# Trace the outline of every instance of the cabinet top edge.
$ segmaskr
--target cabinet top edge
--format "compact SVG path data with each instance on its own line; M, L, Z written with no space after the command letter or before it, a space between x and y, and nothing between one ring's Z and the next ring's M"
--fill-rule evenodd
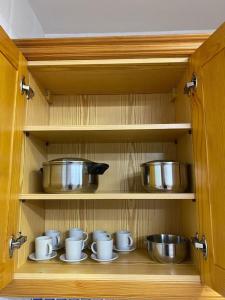
M137 65L142 64L140 65L147 64L145 65L158 64L187 64L190 58L186 57L154 57L156 58L152 58L120 59L92 59L86 60L88 59L80 60L60 60L32 61L28 61L28 66L29 68L38 67L47 67L54 66L52 67L61 66L67 66L98 65Z
M125 36L103 37L92 37L70 38L53 38L31 39L20 39L14 40L14 42L24 55L28 61L49 60L82 59L97 59L128 58L169 57L183 57L192 55L195 51L198 48L206 41L211 34L211 32L207 33L201 34L187 34L159 35L155 36L151 35L145 36Z

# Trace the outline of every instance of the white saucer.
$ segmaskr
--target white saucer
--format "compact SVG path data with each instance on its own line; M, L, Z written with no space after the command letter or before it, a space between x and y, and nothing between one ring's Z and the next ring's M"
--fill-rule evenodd
M111 259L107 260L102 260L97 258L96 254L92 253L91 255L91 259L92 259L98 262L103 263L108 263L117 259L118 259L119 255L117 253L113 252L113 255Z
M123 250L121 249L117 249L115 245L113 249L118 252L124 252L125 253L134 251L136 248L136 247L137 246L133 245L128 249L123 249Z
M50 257L47 257L42 259L38 259L35 257L35 253L33 253L29 255L29 259L35 261L47 261L52 259L56 257L57 256L57 252L55 251L53 251Z
M80 262L87 259L88 257L88 255L86 253L82 252L81 259L77 260L67 260L65 254L63 254L58 258L62 261L68 263L75 263Z

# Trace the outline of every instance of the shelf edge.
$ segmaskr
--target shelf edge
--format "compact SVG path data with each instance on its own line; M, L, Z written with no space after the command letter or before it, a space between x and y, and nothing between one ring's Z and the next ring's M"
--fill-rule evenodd
M137 200L158 200L156 199L165 200L172 200L179 199L194 200L195 198L195 194L193 193L173 193L169 194L159 193L123 193L100 193L90 194L86 193L88 194L20 194L19 197L20 200L126 200L130 199Z
M88 280L92 281L93 280L116 281L120 280L127 281L133 280L137 281L162 282L187 282L200 283L200 276L196 274L197 275L155 275L151 275L123 274L125 275L117 274L113 274L115 275L109 274L70 274L60 273L56 274L50 273L14 273L14 279L18 279L22 280L31 278L33 279L60 280Z

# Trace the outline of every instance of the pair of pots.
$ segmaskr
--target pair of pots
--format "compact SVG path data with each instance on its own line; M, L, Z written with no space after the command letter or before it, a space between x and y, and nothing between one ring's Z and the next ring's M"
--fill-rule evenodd
M88 160L77 158L64 158L48 161L43 164L43 187L45 192L50 193L63 193L67 192L76 193L91 193L96 191L98 187L98 175L102 175L109 167L109 165L105 163L96 163ZM147 192L186 192L188 185L188 168L187 164L171 161L151 161L141 165L142 173L142 183Z

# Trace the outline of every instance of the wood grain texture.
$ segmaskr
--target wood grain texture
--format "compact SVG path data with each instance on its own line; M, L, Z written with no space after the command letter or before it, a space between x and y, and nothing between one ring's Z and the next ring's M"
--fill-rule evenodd
M36 202L32 202L22 203L20 205L20 220L18 228L23 234L27 236L27 241L17 252L16 266L16 270L25 263L26 263L28 255L34 251L34 241L35 237L42 235L43 235L44 231L44 216L45 218L44 204L41 200Z
M189 261L187 261L181 264L160 264L150 260L146 249L142 250L138 249L128 254L119 254L119 258L109 265L110 264L101 264L97 263L90 258L90 251L85 250L89 255L88 259L79 264L69 264L61 262L58 257L48 262L44 262L36 263L30 260L15 272L14 279L31 279L61 280L59 279L75 280L86 279L86 280L127 281L134 279L152 282L187 282L200 283L200 277L195 268Z
M62 66L63 67L68 66L72 67L73 66L81 66L86 65L91 66L96 65L100 66L101 65L111 65L109 66L115 65L118 67L125 65L156 65L179 64L187 64L190 58L186 57L150 57L152 58L148 58L126 59L104 59L84 60L86 59L78 60L52 60L46 61L42 60L38 61L29 61L28 64L30 70L35 69L37 68L35 67L58 67Z
M98 192L94 193L87 193L73 194L75 193L67 194L69 193L61 194L56 194L36 193L24 194L20 194L20 200L76 200L112 200L131 199L138 200L136 199L142 200L146 199L150 200L163 199L169 200L173 199L177 199L194 200L195 198L195 194L193 193L137 193L101 193Z
M225 259L223 246L225 239L223 230L225 217L224 205L223 198L224 200L223 179L223 168L224 164L220 157L224 155L225 149L223 139L225 130L223 117L224 105L223 99L225 95L223 72L225 64L225 41L224 39L225 25L224 23L213 35L205 45L201 47L191 59L191 71L197 74L199 84L197 90L192 96L193 125L194 149L196 165L196 187L197 199L199 206L200 233L206 235L209 251L207 260L201 260L201 265L204 282L210 285L225 296Z
M200 72L198 72L198 88L191 98L192 112L193 148L194 166L196 189L197 216L199 227L199 234L207 234L207 243L210 249L212 241L211 239L211 235L205 232L210 232L210 221L209 192L208 190L209 186L209 182L207 168L207 151L205 134L205 130L204 109L202 103L203 96L202 83ZM200 258L201 278L203 283L207 284L211 286L212 284L210 265L209 263L211 259L211 252L209 252L208 260L204 260L201 256ZM193 71L193 68L190 68L190 78Z
M20 88L20 84L21 78L25 77L27 79L28 75L27 66L27 62L20 52L19 68L18 69L16 87L16 94L15 113L13 130L12 161L12 168L10 190L9 214L8 223L8 227L7 229L8 233L8 237L18 234L19 213L19 209L18 196L21 191L22 179L22 172L23 158L23 144L24 138L23 129L25 121L26 101L25 96L21 94ZM14 261L14 267L16 264L16 254L15 252L14 259L10 262Z
M11 194L10 190L11 186L12 166L13 146L14 125L15 119L16 93L17 75L17 71L5 57L1 52L0 54L0 67L1 69L0 76L0 149L1 164L0 181L0 288L4 287L12 278L13 266L13 261L9 259L8 248L8 243L10 236L8 230L8 226L10 222L10 212L9 210L10 206ZM0 45L5 41L0 37ZM16 215L11 215L12 219L12 223Z
M190 81L190 76L189 71L190 70L186 69L177 86L176 86L174 98L175 112L175 119L177 123L182 122L191 122L191 101L189 97L186 97L188 96L184 94L184 87L186 83Z
M10 62L15 69L18 69L19 63L19 56L20 54L18 49L12 41L5 32L1 26L0 27L0 51L2 55L4 55L6 59Z
M48 160L60 157L67 157L76 156L109 163L110 169L100 179L98 193L111 193L109 199L103 195L100 199L96 200L92 198L73 201L49 201L45 201L45 228L59 228L65 235L70 226L81 226L90 232L97 228L107 228L111 233L121 228L128 228L133 232L139 248L144 246L144 236L151 233L164 232L182 233L180 229L180 202L170 197L171 201L153 199L149 202L144 196L141 201L133 199L131 195L121 198L121 194L113 199L113 193L139 193L144 191L141 185L140 164L153 159L176 159L176 143L100 143L71 144L49 144L45 150ZM90 95L80 96L73 95L67 96L53 96L49 117L49 126L56 126L61 130L66 124L78 129L80 125L86 125L90 128L104 128L119 129L117 134L121 135L121 128L127 128L125 124L134 124L129 126L135 126L144 123L148 126L158 126L146 124L156 122L163 122L159 126L168 126L164 122L172 122L175 118L175 107L170 94L154 94L150 95L100 95L94 96ZM38 173L44 158L37 161L36 168L31 167L27 174L31 172ZM25 193L37 192L36 188L32 189L32 184L27 188L23 189ZM154 198L160 199L160 195ZM187 130L190 126L185 125ZM29 109L34 109L30 105ZM29 177L25 178L29 182ZM176 124L171 126L180 126Z
M175 114L176 122L183 120L191 122L192 117L191 114L191 99L184 94L184 87L186 83L190 80L189 70L186 70L178 85L176 89L175 104ZM179 138L177 142L177 160L184 162L189 164L190 168L190 190L195 191L195 177L193 155L193 143L192 134L190 131L189 134L186 134ZM192 237L199 229L197 210L198 207L196 203L197 202L189 201L186 204L185 201L181 201L181 230L184 236ZM197 269L200 269L199 252L195 250L192 245L190 248L190 254L192 259L195 264Z
M125 36L83 38L33 39L16 40L14 41L17 46L23 53L28 60L32 60L81 59L91 59L126 58L161 57L172 56L187 56L193 53L209 36L209 34L198 34L192 35L182 35L138 36Z
M42 179L40 169L42 167L42 163L47 160L47 148L45 144L38 139L32 138L28 138L26 137L24 141L24 148L23 157L24 163L22 173L23 171L22 180L22 192L40 192L42 189Z
M223 160L219 159L225 154L225 146L223 142L225 137L224 114L225 107L223 101L221 101L225 96L225 86L222 78L225 65L225 50L223 50L201 68L201 73L204 95L203 101L206 138L207 150L207 168L209 179L209 195L211 222L210 221L212 238L212 268L213 272L211 275L213 277L213 284L219 291L225 295L225 246L220 247L225 244L225 234L223 229L225 225L225 218L224 199L225 195L223 185L223 170L225 165ZM206 231L208 235L210 232ZM215 85L214 88L211 86Z
M180 233L180 209L178 200L171 200L169 201L156 199L151 201L143 200L123 200L99 201L93 200L71 201L50 201L46 203L45 214L45 229L59 229L63 234L64 239L67 236L69 228L76 227L82 228L90 233L97 229L103 229L113 233L118 230L122 229L131 231L137 247L142 248L146 248L145 239L147 235L164 232L173 233Z
M71 201L64 203L60 201L46 201L45 218L45 226L49 228L57 227L64 232L77 223L91 231L95 228L107 227L110 231L114 231L120 227L129 227L140 237L146 235L151 231L168 230L172 232L177 232L179 227L179 222L176 222L176 215L179 219L179 214L175 212L180 209L175 200L168 201L164 200L151 201L145 200L140 202L137 200L119 200L119 199L107 201L103 200L95 201L91 200ZM142 192L140 172L140 163L155 158L168 158L173 159L176 155L176 144L100 144L96 144L70 144L48 145L46 154L48 160L58 157L79 156L97 161L104 161L110 164L110 170L103 176L101 176L99 186L99 192ZM40 159L38 154L35 164L31 165L32 160L28 160L30 165L26 169L27 177L23 177L28 181L24 183L24 192L37 192L38 181L36 176L35 186L33 185L29 174L40 174L39 171L42 161L46 160L41 154ZM153 220L157 221L159 217L164 220L160 221L162 228L155 227ZM138 219L143 220L143 224L138 223ZM170 218L170 213L174 214L174 218ZM40 179L38 184L42 185ZM33 143L29 145L33 148ZM107 222L108 218L112 222ZM143 239L139 244L143 244ZM31 157L35 159L36 155ZM33 150L28 150L34 153Z
M73 139L78 142L83 141L89 142L98 141L123 141L127 140L152 141L173 141L181 134L190 128L190 124L172 124L175 118L175 107L170 94L153 94L145 95L91 95L77 96L73 95L67 96L51 96L52 104L49 108L49 126L35 126L37 123L35 117L42 113L42 111L38 112L35 102L29 104L28 111L28 117L27 126L23 129L47 142L67 141L72 142ZM42 124L46 124L46 119L44 119ZM73 125L85 125L85 127L77 126ZM42 123L42 118L37 119ZM43 110L45 108L43 103Z
M58 200L37 201L37 208L34 202L27 200L22 206L21 228L31 236L25 248L20 249L18 263L19 268L15 276L19 280L31 278L42 278L49 278L49 272L46 265L25 263L27 255L33 250L34 237L40 234L40 230L54 228L61 230L64 238L70 227L79 226L90 232L98 228L102 228L112 232L122 228L131 230L138 248L145 248L144 240L146 235L155 233L168 232L179 234L190 232L183 224L181 219L182 209L181 199L154 199L150 201L146 199L120 199L113 199L112 195L123 192L128 193L138 193L143 192L140 179L140 163L154 159L177 159L177 144L171 143L142 143L101 143L96 141L92 143L52 144L46 145L31 135L26 138L25 153L27 161L24 171L23 193L36 193L41 192L41 181L39 169L43 161L61 157L67 157L76 156L110 164L110 169L100 179L99 194L111 193L110 199L84 199L62 201ZM48 118L48 126L56 126L60 128L66 126L77 128L82 125L93 127L102 125L102 128L111 127L115 131L114 126L136 126L143 124L147 126L159 122L162 126L175 121L175 105L170 94L134 95L87 95L51 96L52 104L46 107L49 115L41 122L45 123ZM199 281L198 275L190 275L186 269L184 277L167 277L168 273L161 265L151 266L146 265L141 258L136 257L134 262L130 264L126 263L126 258L122 258L125 262L103 267L102 272L107 272L109 280L113 286L112 280L118 284L116 277L118 273L128 274L129 279L138 278L140 285L145 281L156 280L155 276L151 272L157 272L158 268L164 273L157 280L188 282ZM50 262L49 267L52 271L57 270L54 276L56 281L63 276L66 284L72 277L70 270L78 270L58 263ZM45 111L44 97L39 110L31 102L27 113L40 115L42 110ZM37 125L41 126L46 124L34 124L38 118L30 118L26 126ZM87 261L87 272L93 272L93 262ZM82 284L84 284L86 275L79 274ZM36 267L37 272L28 270ZM179 119L186 118L184 113ZM127 290L127 296L133 295ZM101 276L95 275L100 280ZM186 130L191 128L189 124ZM89 287L93 284L91 280ZM35 219L35 223L30 222Z
M25 124L42 125L48 125L49 121L49 106L44 95L43 91L38 85L31 74L30 72L29 74L29 83L32 88L34 91L34 96L32 100L27 102L27 106Z
M167 94L163 93L157 94L142 94L112 95L68 95L52 96L52 100L53 104L50 106L49 119L49 125L57 126L58 125L120 125L142 124L175 123L175 104L171 101L172 97L171 92ZM32 122L26 125L34 125Z
M144 192L141 183L141 171L140 164L147 161L157 159L176 159L176 145L173 143L94 143L80 144L76 144L50 144L48 147L48 160L55 159L59 157L78 157L87 158L93 161L100 162L104 162L108 163L110 167L99 179L99 185L98 192Z
M37 66L29 67L32 73L43 89L48 90L53 94L59 95L68 94L91 94L96 95L103 94L117 94L140 93L144 94L155 93L169 93L176 86L186 67L186 63L173 63L169 62L161 64L157 63L135 64L107 64L91 65L70 65L62 66L58 65L54 66Z
M192 129L190 123L183 123L181 124L162 124L120 125L101 125L67 126L25 126L24 131L25 133L46 143L75 143L73 142L82 143L110 143L139 142L176 142L177 139Z
M135 300L144 299L152 299L156 300L163 299L196 300L225 299L209 287L194 283L157 283L153 282L132 280L128 281L110 281L98 280L94 281L84 280L79 280L75 281L71 280L39 280L31 279L29 280L14 280L7 288L0 292L0 296L6 296L43 297L63 297L71 298L75 296L83 298L90 298L94 297L98 298L129 299L137 299Z
M217 54L222 50L225 48L225 22L202 44L200 48L194 52L191 58L193 66L194 65L195 65L195 69L201 68L202 66L208 62Z

